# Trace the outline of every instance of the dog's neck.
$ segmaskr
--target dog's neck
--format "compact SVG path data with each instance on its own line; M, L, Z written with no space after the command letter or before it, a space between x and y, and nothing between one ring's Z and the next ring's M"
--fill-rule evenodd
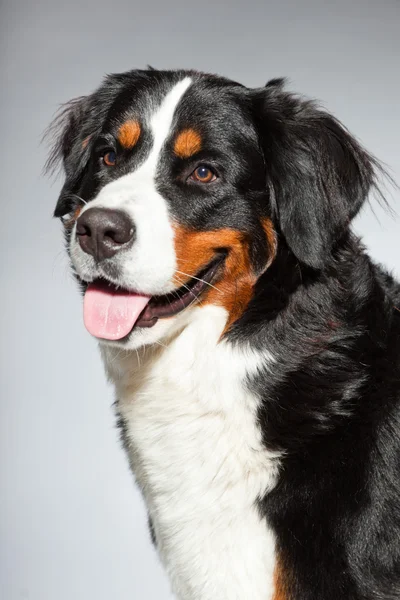
M257 423L258 398L247 388L246 379L261 368L273 365L273 358L267 350L260 352L247 346L247 350L219 340L228 316L222 308L209 306L193 311L193 320L163 347L143 349L138 354L107 350L103 353L108 373L116 387L118 412L123 426L125 446L138 483L142 490L153 526L157 548L171 579L177 598L204 600L215 598L237 600L250 597L254 600L269 600L273 593L273 573L275 566L274 537L267 525L258 515L257 500L274 487L279 467L279 455L264 449Z

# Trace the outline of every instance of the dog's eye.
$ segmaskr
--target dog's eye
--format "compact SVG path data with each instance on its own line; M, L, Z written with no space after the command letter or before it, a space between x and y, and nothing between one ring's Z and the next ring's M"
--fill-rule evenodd
M209 167L205 165L199 165L193 172L189 177L193 180L202 183L209 183L217 179L216 173Z
M109 151L103 155L103 163L107 166L114 166L116 163L116 153L113 151Z

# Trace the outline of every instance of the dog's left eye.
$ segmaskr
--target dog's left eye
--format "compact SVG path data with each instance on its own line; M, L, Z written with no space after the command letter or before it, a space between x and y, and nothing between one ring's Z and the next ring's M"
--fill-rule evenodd
M114 166L116 163L116 153L113 151L108 151L108 152L104 154L102 158L103 162L106 166Z
M215 172L209 167L205 165L199 165L193 172L190 176L190 180L191 179L197 182L204 183L209 183L216 180L217 176Z

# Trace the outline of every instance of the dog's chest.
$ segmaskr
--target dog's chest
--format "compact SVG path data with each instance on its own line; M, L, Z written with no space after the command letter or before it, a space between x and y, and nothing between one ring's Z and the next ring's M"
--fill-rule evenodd
M271 600L273 593L274 539L266 521L260 518L255 502L276 484L277 462L261 445L260 432L256 424L257 399L246 389L243 379L247 371L255 368L259 357L249 356L219 344L203 330L193 327L187 329L168 347L142 363L140 368L117 387L119 409L125 423L132 467L145 498L154 529L157 548L170 578L177 598L184 600L234 600L238 599Z

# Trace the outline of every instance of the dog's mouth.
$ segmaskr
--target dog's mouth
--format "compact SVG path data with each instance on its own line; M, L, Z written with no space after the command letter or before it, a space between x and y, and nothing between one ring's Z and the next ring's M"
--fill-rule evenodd
M88 285L84 297L84 320L87 330L95 337L108 340L124 340L136 327L148 328L154 326L160 318L173 317L198 301L203 292L210 287L215 279L226 256L218 256L188 281L178 289L164 295L154 296L149 296L121 288L105 279L98 279Z

